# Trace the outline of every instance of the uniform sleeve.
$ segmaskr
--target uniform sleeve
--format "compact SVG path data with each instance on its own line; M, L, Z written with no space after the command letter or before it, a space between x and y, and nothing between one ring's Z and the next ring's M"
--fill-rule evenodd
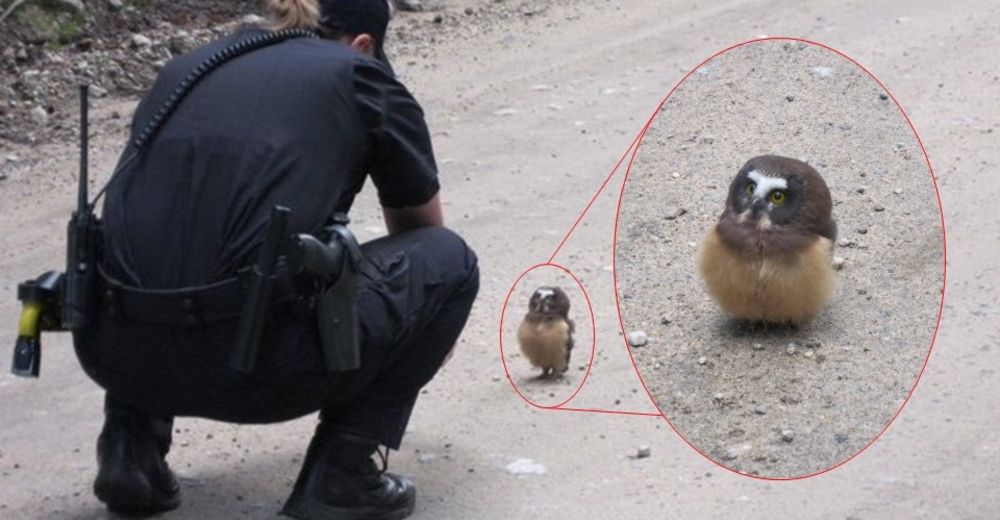
M397 208L416 206L426 202L439 192L438 176L429 134L422 109L406 88L376 61L359 57L354 66L354 80L355 98L362 121L366 128L372 144L369 160L369 172L377 190L380 202L384 207Z

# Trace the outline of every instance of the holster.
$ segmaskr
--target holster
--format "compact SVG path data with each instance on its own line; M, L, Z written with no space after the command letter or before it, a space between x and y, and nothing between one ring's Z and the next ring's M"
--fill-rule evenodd
M358 288L358 277L362 257L359 244L348 228L346 216L338 215L333 224L325 229L325 241L321 242L314 237L307 235L299 235L295 238L296 246L291 249L297 253L290 258L290 265L316 277L320 285L319 292L316 296L316 318L326 367L331 373L359 369L361 364L360 341L360 327L356 304Z

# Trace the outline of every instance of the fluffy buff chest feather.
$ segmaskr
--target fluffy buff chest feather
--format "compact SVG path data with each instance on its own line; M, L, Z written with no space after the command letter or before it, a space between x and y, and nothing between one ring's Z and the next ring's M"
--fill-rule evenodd
M710 294L725 311L739 318L776 323L801 323L815 316L833 295L835 283L831 262L833 243L828 239L818 235L795 256L781 255L769 256L764 254L749 256L728 246L720 237L714 226L706 236L699 254L699 269Z
M558 374L566 371L568 367L569 354L572 347L571 332L571 325L567 320L557 317L541 317L535 318L528 316L520 325L518 329L518 339L522 352L532 365L543 369L543 373L551 371Z

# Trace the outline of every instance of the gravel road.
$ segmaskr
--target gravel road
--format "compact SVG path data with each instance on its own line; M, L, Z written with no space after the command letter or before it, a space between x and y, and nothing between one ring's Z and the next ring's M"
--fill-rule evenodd
M462 30L414 45L418 54L393 62L428 112L443 177L447 219L479 250L483 272L482 293L456 355L422 395L401 452L392 455L391 469L414 476L419 488L417 519L682 518L990 518L998 508L1000 438L994 388L1000 383L1000 321L998 317L998 192L1000 88L994 51L1000 46L1000 6L985 0L846 3L829 0L791 6L774 1L732 0L714 3L579 0L505 4L546 9L476 23L487 0L445 3L446 13ZM537 410L520 400L504 379L497 345L501 304L517 275L548 256L673 84L700 61L731 44L765 34L795 35L817 40L846 52L877 74L907 110L926 144L940 184L948 227L949 263L945 310L935 351L913 398L889 430L861 456L823 476L787 483L753 479L727 471L691 449L662 418ZM94 442L101 423L101 392L78 368L65 336L48 336L42 378L34 382L7 376L9 357L0 354L0 518L91 519L109 517L89 492L94 470ZM179 419L170 461L181 476L185 504L162 519L274 518L293 481L315 420L311 417L276 426L237 426L195 419ZM0 235L0 339L15 337L15 283L62 261L62 233L73 198L75 146L68 142L34 146L0 143L2 164ZM556 259L582 280L595 307L598 349L588 382L571 406L655 413L622 342L610 266L613 222L622 175L609 184ZM134 100L108 97L95 106L94 172L107 172L118 155ZM370 238L384 229L369 189L352 215L361 234ZM844 226L845 237L860 225L870 226L869 251L873 251L876 226L886 226L893 209L883 201L887 214ZM834 309L849 295L859 268L848 263ZM433 25L436 12L401 15L400 22ZM733 154L724 171L743 158Z

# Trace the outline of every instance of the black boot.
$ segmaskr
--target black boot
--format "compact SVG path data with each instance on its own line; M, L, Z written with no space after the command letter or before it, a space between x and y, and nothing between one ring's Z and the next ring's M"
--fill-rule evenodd
M152 514L177 508L180 503L179 486L165 459L171 440L172 419L151 417L108 398L105 407L106 420L97 444L98 473L94 483L94 494L112 511L130 514Z
M396 520L406 518L413 512L416 492L414 485L407 479L379 470L370 456L378 449L378 443L340 432L333 431L321 422L309 446L303 465L293 490L282 511L284 515L303 520Z

